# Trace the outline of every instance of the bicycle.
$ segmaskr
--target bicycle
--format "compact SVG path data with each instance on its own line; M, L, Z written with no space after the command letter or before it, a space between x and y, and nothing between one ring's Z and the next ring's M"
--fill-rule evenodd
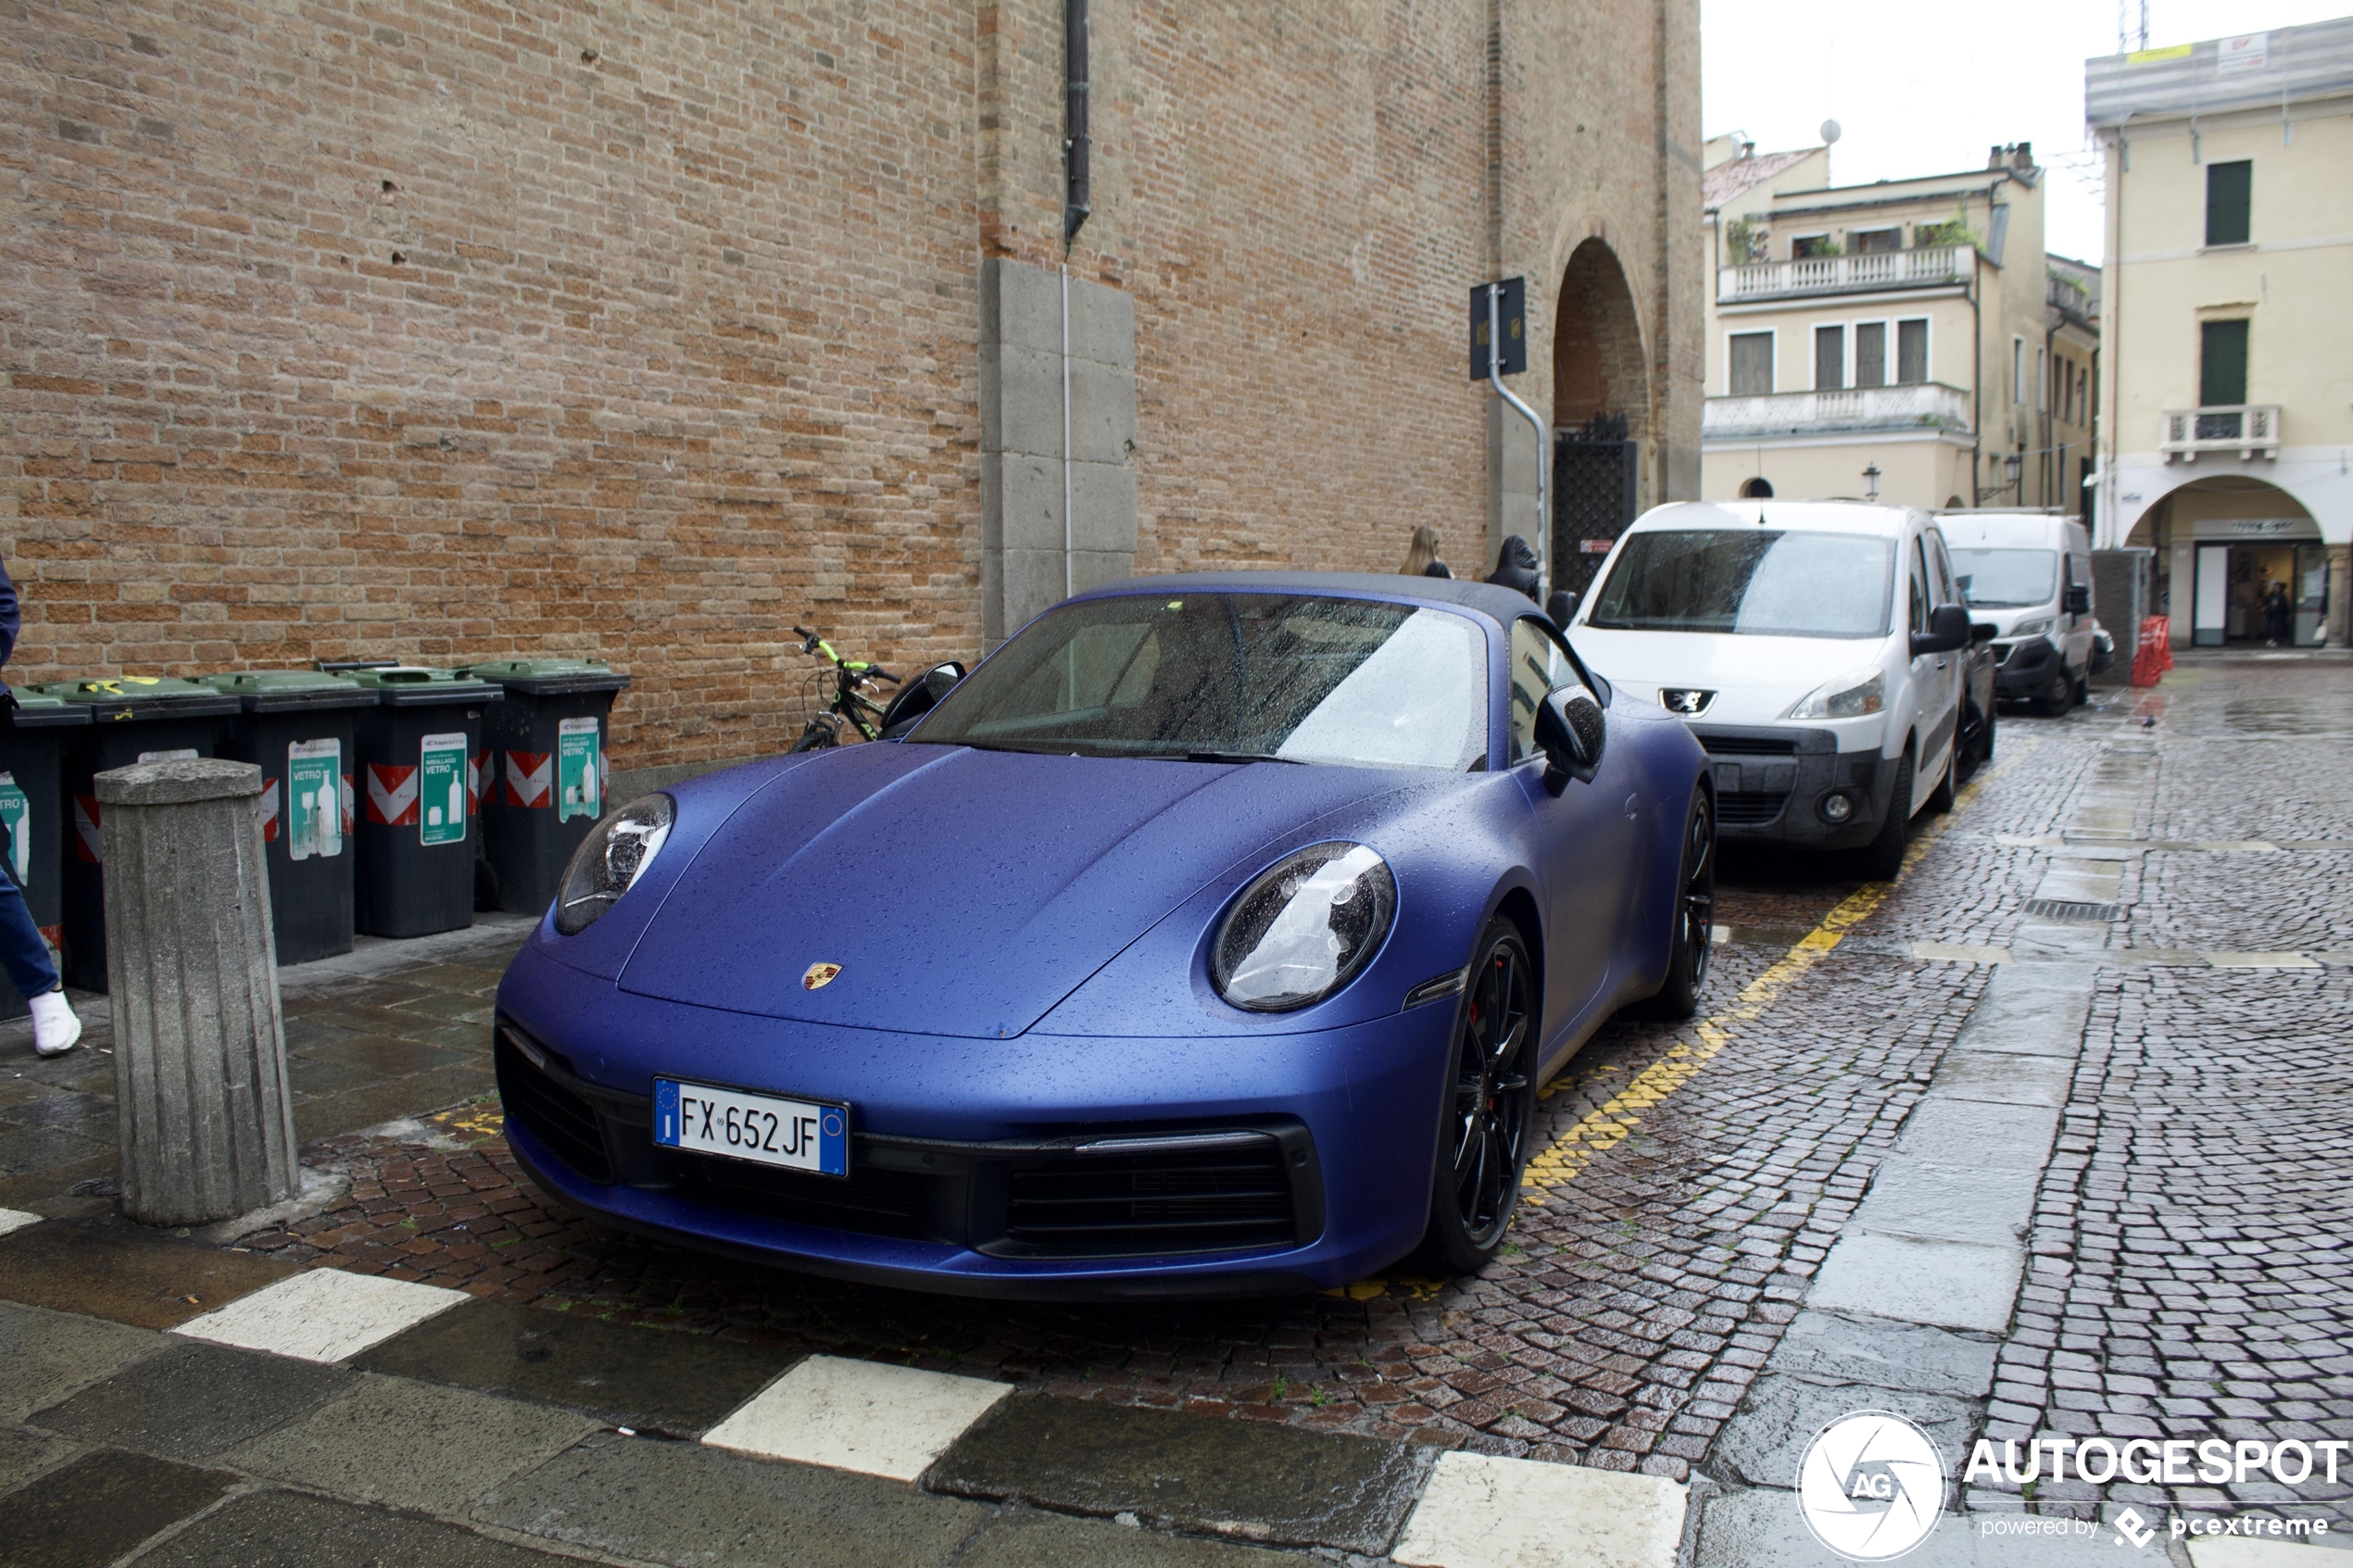
M845 660L821 635L797 625L792 630L803 639L802 651L832 663L835 694L811 720L787 754L829 747L843 744L842 728L845 721L867 742L880 738L887 711L862 689L877 681L899 686L901 679L870 662Z

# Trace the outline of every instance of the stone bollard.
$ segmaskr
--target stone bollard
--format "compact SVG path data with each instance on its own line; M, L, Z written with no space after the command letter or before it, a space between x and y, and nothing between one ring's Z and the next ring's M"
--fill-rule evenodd
M122 1212L136 1222L170 1225L205 1224L286 1200L298 1183L267 876L256 809L262 772L251 764L208 759L144 763L96 774L106 875L105 913L116 1071Z

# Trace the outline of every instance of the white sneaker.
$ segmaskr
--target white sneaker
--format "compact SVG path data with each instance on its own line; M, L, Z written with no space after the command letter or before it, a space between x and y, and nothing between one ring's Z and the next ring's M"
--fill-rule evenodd
M82 1030L82 1022L71 1008L62 989L46 992L28 999L34 1030L35 1051L41 1057L56 1057L71 1050L80 1039Z

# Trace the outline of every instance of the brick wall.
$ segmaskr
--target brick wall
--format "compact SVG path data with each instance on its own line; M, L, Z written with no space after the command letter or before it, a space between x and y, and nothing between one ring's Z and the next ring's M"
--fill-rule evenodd
M772 750L794 726L784 697L809 671L786 628L799 621L895 663L972 654L981 644L977 285L983 255L1058 262L1062 0L656 5L46 3L0 5L0 538L29 602L13 680L391 655L434 661L534 651L609 657L635 678L616 716L616 760L637 767ZM1497 264L1530 274L1537 365L1569 251L1597 232L1617 250L1654 361L1674 351L1666 234L1697 234L1697 219L1667 226L1676 118L1697 110L1690 0L1406 0L1295 8L1138 1L1095 7L1095 210L1071 264L1135 298L1139 571L1252 564L1392 569L1415 523L1437 524L1459 570L1483 557L1490 505L1486 395L1462 375L1465 289ZM1487 197L1490 28L1504 36L1502 213ZM1520 390L1542 408L1552 377L1533 374Z

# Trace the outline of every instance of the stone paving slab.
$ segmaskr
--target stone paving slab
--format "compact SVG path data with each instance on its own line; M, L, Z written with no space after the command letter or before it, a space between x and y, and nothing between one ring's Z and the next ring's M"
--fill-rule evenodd
M16 1568L100 1568L161 1530L208 1507L238 1481L237 1476L132 1453L104 1449L86 1455L0 1499L0 1561Z
M1816 1310L1869 1315L1962 1330L1999 1334L2009 1327L2023 1262L2016 1247L1944 1240L1925 1240L1850 1231L1835 1244L1805 1299Z
M1326 1544L1375 1556L1386 1551L1422 1488L1432 1456L1403 1445L1266 1424L1212 1423L1179 1413L1110 1404L1032 1397L1010 1399L950 1449L925 1477L934 1490L990 1499L1013 1498L1062 1511L1104 1515L1129 1513L1182 1529L1214 1530L1246 1521L1252 1538L1290 1544Z
M1967 1398L1982 1398L1992 1388L1997 1346L1990 1336L1967 1336L1932 1326L1867 1318L1849 1318L1809 1309L1793 1319L1767 1364L1769 1371L1795 1374L1815 1382L1850 1384Z
M694 1436L715 1425L786 1368L794 1358L772 1349L637 1327L581 1316L481 1301L427 1322L355 1358L358 1368L561 1405L645 1432Z
M477 1519L518 1532L635 1559L729 1568L790 1562L797 1568L874 1568L875 1564L944 1565L992 1516L981 1503L927 1494L879 1478L808 1466L761 1461L699 1445L606 1434L590 1439L489 1494L475 1510Z
M1684 1487L1655 1477L1622 1474L1584 1467L1534 1465L1460 1451L1443 1454L1390 1557L1415 1568L1643 1568L1674 1561L1682 1538L1687 1499Z
M1846 1561L1829 1551L1807 1531L1787 1488L1737 1490L1707 1500L1698 1537L1695 1568L1843 1568ZM2101 1529L2088 1535L2016 1537L1984 1535L1994 1516L1948 1512L1925 1541L1899 1560L1908 1568L2116 1568L2135 1559L2118 1552L2112 1530ZM2153 1568L2166 1560L2152 1553L2138 1560Z
M169 1343L155 1332L89 1317L0 1304L0 1423L19 1422L33 1410L50 1405Z
M138 1568L321 1568L325 1565L428 1565L432 1568L560 1568L577 1559L527 1549L431 1518L281 1490L270 1490L240 1497L137 1558Z
M600 1428L593 1419L522 1401L402 1379L365 1376L345 1395L223 1455L228 1466L359 1501L457 1515L497 1484L541 1463Z
M1869 1401L1860 1404L1853 1386L1820 1384L1794 1374L1769 1373L1753 1386L1740 1411L1726 1429L1712 1458L1729 1476L1752 1486L1780 1488L1774 1497L1795 1516L1793 1487L1806 1449L1821 1427L1861 1408L1891 1411L1910 1420L1929 1436L1953 1476L1960 1474L1978 1418L1969 1402L1943 1395L1906 1390L1870 1389Z
M25 1228L0 1238L0 1299L95 1316L148 1328L168 1329L261 1286L288 1277L298 1271L285 1263L255 1254L225 1250L132 1231L128 1226L49 1223Z
M164 1348L61 1402L31 1414L30 1424L91 1443L110 1444L191 1462L208 1461L291 1419L304 1415L350 1388L356 1376L348 1371L190 1341Z
M1107 1563L1125 1568L1303 1568L1300 1555L1259 1549L1228 1541L1146 1531L1134 1523L1079 1518L1027 1510L1005 1510L965 1546L956 1559L956 1568L1101 1568Z

